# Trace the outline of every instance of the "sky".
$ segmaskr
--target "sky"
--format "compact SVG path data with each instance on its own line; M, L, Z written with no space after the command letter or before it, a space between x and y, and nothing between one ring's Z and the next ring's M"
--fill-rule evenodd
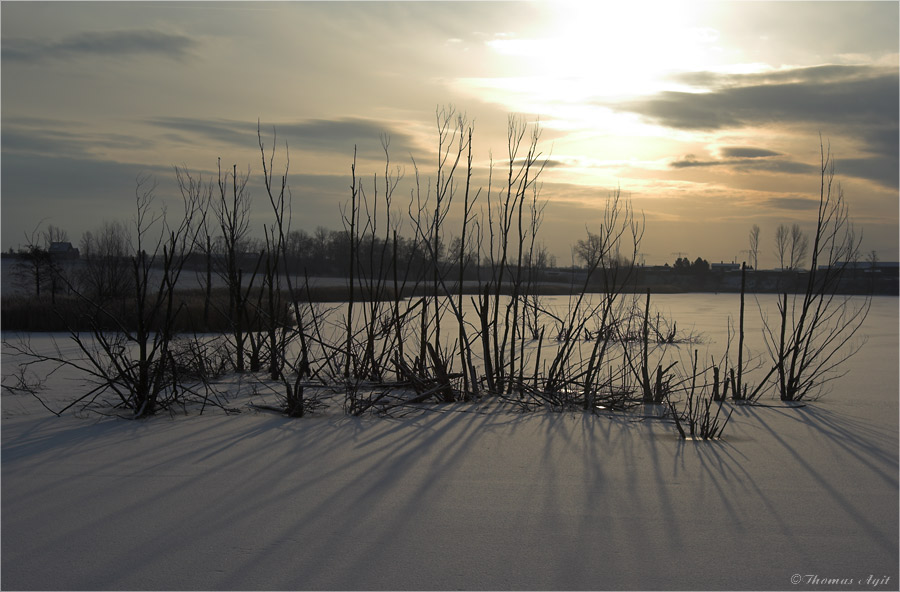
M539 152L546 161L539 197L547 201L539 237L563 265L571 260L571 245L598 227L606 198L616 190L628 198L645 225L640 254L646 264L672 263L680 255L717 262L746 260L751 226L760 226L759 267L776 266L774 238L777 225L798 223L809 232L815 217L819 186L820 146L829 144L850 213L863 236L862 250L884 261L898 261L898 60L900 17L897 2L200 2L3 2L0 6L0 141L2 148L0 187L0 248L17 248L50 224L66 231L73 244L106 221L133 218L137 177L148 174L155 181L158 204L172 204L177 166L206 181L215 179L218 163L251 173L252 231L259 237L272 216L263 189L257 126L280 174L288 161L294 229L341 228L341 207L349 198L354 146L359 176L372 186L386 169L382 138L389 138L390 167L403 175L394 201L405 213L418 167L423 182L433 176L437 159L436 110L452 107L473 123L473 183L483 188L477 207L484 207L490 162L499 167L507 152L507 121L511 113L540 128ZM459 234L451 218L448 233Z

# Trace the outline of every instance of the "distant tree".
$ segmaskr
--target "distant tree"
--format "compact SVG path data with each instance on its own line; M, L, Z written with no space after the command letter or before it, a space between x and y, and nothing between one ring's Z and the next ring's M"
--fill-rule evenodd
M595 234L587 230L587 238L578 240L574 248L574 254L577 260L581 262L586 267L591 267L596 265L598 259L604 252L604 242L600 234Z
M298 274L302 274L304 270L309 269L309 259L312 254L312 237L306 232L301 229L292 230L287 233L283 247L285 259L285 266L291 273Z
M61 263L53 258L53 254L50 249L54 243L68 243L69 240L67 232L53 225L48 225L47 229L44 234L44 241L51 259L51 264L49 268L49 284L51 295L51 299L55 304L55 297L62 286L66 283L66 279L63 275L63 267Z
M758 255L759 239L760 227L755 224L751 228L749 236L749 254L750 264L754 270L758 269Z
M112 299L120 297L131 292L134 280L133 270L129 257L133 254L129 229L120 221L104 221L99 228L83 233L80 245L80 254L83 262L79 270L78 285L85 296L100 303L104 303Z
M48 225L47 229L44 233L45 243L48 247L54 243L65 242L69 242L69 240L67 232L53 225Z
M33 288L35 297L40 297L43 290L49 288L51 299L55 304L55 297L66 280L63 275L64 270L60 261L53 256L50 247L56 242L68 242L68 237L66 232L52 225L48 225L47 230L39 232L41 222L30 233L26 235L26 245L18 251L19 259L14 269L14 275L19 283L29 290Z
M690 269L692 273L700 274L710 272L710 266L709 262L699 257L690 265Z
M868 253L866 257L866 261L870 264L870 267L874 270L877 266L879 259L877 253L877 251L873 249Z
M778 258L781 269L786 270L797 270L802 267L808 255L809 247L808 237L802 231L799 225L795 223L789 228L786 224L781 224L776 230L775 238L776 244L776 254Z
M779 262L779 268L783 270L786 268L785 261L787 251L788 233L788 226L782 224L777 227L775 234L775 239L776 255Z
M25 234L26 241L24 247L19 250L19 261L14 272L20 284L27 288L33 286L35 297L41 297L41 290L50 279L54 263L45 245L41 241L39 235L40 222L30 234Z
M681 273L700 274L707 273L710 269L710 264L704 259L697 257L693 262L686 256L684 257L680 257L674 262L673 269L677 272Z

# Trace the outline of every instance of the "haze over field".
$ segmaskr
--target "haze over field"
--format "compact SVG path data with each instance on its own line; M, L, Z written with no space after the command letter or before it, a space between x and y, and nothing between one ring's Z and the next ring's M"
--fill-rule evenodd
M295 228L340 227L339 205L347 199L353 147L358 144L359 172L368 179L384 170L381 134L389 134L391 159L406 171L398 196L408 196L413 175L411 155L427 178L436 159L435 106L453 104L475 122L476 183L486 187L488 162L503 163L508 113L520 113L544 126L542 148L549 159L541 195L549 200L541 237L564 264L570 246L599 215L606 194L618 186L647 217L642 252L647 264L674 262L676 251L714 261L741 259L751 225L760 225L760 266L774 266L773 237L777 224L799 222L808 230L818 199L819 134L830 141L851 213L864 232L862 252L877 251L880 260L898 259L898 3L894 2L439 3L166 3L3 3L2 22L2 249L16 248L40 221L66 229L73 241L105 219L128 219L132 213L135 177L142 173L155 174L161 199L175 195L174 164L210 178L218 161L252 171L251 190L260 203L252 231L260 236L269 211L263 207L256 121L271 147L273 127L290 148L290 182L295 202Z

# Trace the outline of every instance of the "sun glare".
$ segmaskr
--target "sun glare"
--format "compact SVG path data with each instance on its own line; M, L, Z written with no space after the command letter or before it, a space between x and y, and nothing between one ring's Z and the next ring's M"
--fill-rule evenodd
M655 92L672 85L665 77L675 71L707 68L714 62L717 31L691 25L697 5L673 2L657 3L623 2L564 2L552 4L554 11L544 38L523 43L513 43L498 50L519 51L533 61L533 66L541 75L577 82L580 90L572 100L583 100L588 97L631 96ZM565 89L572 92L571 83Z
M569 131L581 130L588 134L638 136L660 132L657 128L612 111L609 104L669 90L697 91L675 81L671 75L678 72L714 69L723 62L716 29L699 26L698 12L703 7L695 3L663 2L579 2L548 2L544 30L528 37L500 36L488 42L488 47L506 61L508 75L493 78L469 79L463 81L473 92L490 101L504 104L509 110L546 114L546 125Z

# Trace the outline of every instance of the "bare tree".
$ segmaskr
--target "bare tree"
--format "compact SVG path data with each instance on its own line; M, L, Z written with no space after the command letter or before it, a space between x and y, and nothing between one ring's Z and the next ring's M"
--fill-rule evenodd
M18 263L15 270L15 274L19 283L26 289L33 288L35 297L40 299L42 287L46 284L50 271L51 260L49 254L37 237L39 225L32 231L31 235L25 234L26 246L18 251Z
M189 394L200 394L198 389L181 378L174 346L177 320L182 311L182 304L176 299L175 288L188 253L196 238L194 224L200 204L197 194L182 193L184 211L179 223L171 226L166 221L165 211L153 209L155 184L147 177L139 177L135 188L135 214L132 223L135 238L126 246L133 279L127 308L110 307L87 292L74 291L90 322L90 330L85 332L73 327L67 332L82 356L63 355L58 348L55 355L38 354L27 345L13 346L15 350L28 356L35 362L51 362L83 371L97 386L56 413L60 414L75 405L111 391L119 402L119 406L131 412L131 418L145 417L186 399Z
M750 264L754 270L758 270L758 257L760 226L754 224L751 228L749 236L749 254Z
M45 243L49 246L55 243L61 243L69 241L68 235L66 231L53 225L49 225L44 233Z
M801 229L799 225L795 223L791 226L790 241L790 265L791 269L801 269L808 256L809 242L808 237Z
M237 173L236 165L232 166L232 171L223 173L219 158L217 187L218 191L218 199L213 200L213 211L221 232L221 263L219 271L227 286L229 300L228 307L228 318L230 319L235 348L234 366L239 373L245 370L246 319L246 310L244 279L244 271L242 267L244 243L248 236L251 200L247 185L249 178L249 171L242 176Z
M81 240L80 253L82 262L78 279L79 289L86 297L102 302L108 302L114 299L121 298L133 290L134 277L129 258L133 253L129 228L120 221L103 221L99 228L84 233Z
M765 334L773 364L767 378L773 377L781 400L795 401L820 392L824 384L843 374L842 364L859 350L861 343L854 340L871 307L871 296L861 300L839 295L841 283L851 270L859 254L860 238L854 230L841 187L834 182L834 163L829 147L822 145L821 149L820 192L808 278L802 293L791 296L783 292L779 301L779 326L773 327L765 321ZM787 253L804 253L806 242L800 233L791 232L790 242L796 246Z
M66 270L64 261L70 254L61 252L58 256L53 250L54 245L68 243L69 240L67 232L53 225L48 225L44 235L44 240L50 260L49 273L49 284L51 296L51 301L55 303L57 294L67 281L67 277L64 277ZM57 256L64 258L58 261Z
M787 269L785 264L785 260L788 249L788 235L789 233L787 225L782 224L777 227L775 235L776 256L779 262L779 268L783 270Z
M866 260L872 270L876 268L879 261L877 250L874 249L869 251L866 256Z
M795 271L801 268L806 260L809 250L809 241L807 236L801 229L799 224L795 223L789 227L782 223L776 230L775 238L776 244L776 251L781 269L789 271Z
M604 251L604 242L601 235L593 233L588 229L586 229L586 238L577 240L573 249L575 258L582 263L585 267L589 268L600 258Z

